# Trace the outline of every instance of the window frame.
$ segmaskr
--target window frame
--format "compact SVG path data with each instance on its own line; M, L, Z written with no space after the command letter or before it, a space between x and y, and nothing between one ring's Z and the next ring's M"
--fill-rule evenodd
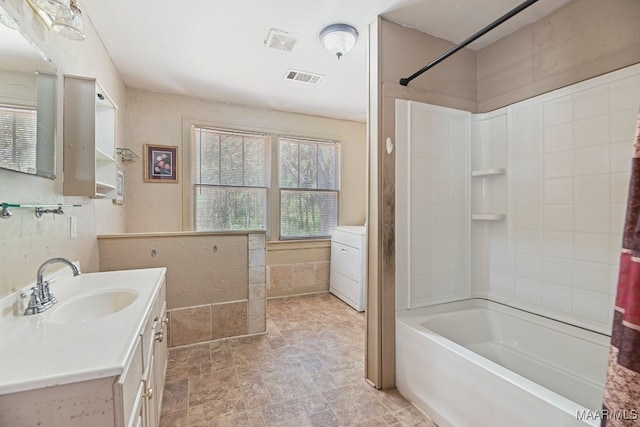
M305 236L294 236L288 237L282 235L282 191L309 193L315 192L322 193L336 193L336 226L338 225L340 214L340 201L342 174L341 142L335 139L313 138L296 136L288 134L281 134L276 136L277 154L277 158L276 162L277 168L277 181L276 185L278 196L278 241L309 240L319 240L331 238L331 235ZM336 169L336 189L315 188L293 187L280 187L281 166L280 157L280 144L281 140L289 140L293 142L308 143L313 143L317 146L322 145L334 145L337 152Z
M264 138L265 145L264 152L264 165L265 167L264 186L250 185L244 185L245 176L244 169L245 157L244 144L242 152L242 175L243 185L237 185L226 183L222 184L222 160L221 151L219 154L219 184L203 183L198 183L199 180L196 174L197 169L196 164L197 153L193 152L189 158L191 174L191 196L192 214L191 223L192 230L204 232L208 231L215 232L242 232L258 230L268 232L270 224L270 208L271 164L271 146L272 142L269 134L264 132L239 130L205 125L195 125L191 127L189 144L192 149L195 145L196 141L196 135L198 131L206 130L214 132L220 135L225 134L237 137L245 137ZM213 188L225 191L232 189L245 190L265 190L265 209L264 229L254 229L250 228L246 229L196 230L197 222L197 211L196 206L198 190L202 188Z
M342 145L341 136L329 134L315 134L295 129L274 128L267 126L253 126L241 124L237 122L215 121L183 116L182 121L182 154L183 162L181 183L183 188L182 219L182 230L195 232L195 168L191 167L195 154L192 150L192 134L193 128L198 127L210 128L241 132L266 134L269 138L270 148L267 173L270 177L267 193L267 221L266 240L271 243L291 243L297 241L311 242L316 241L327 241L329 237L314 237L294 239L280 239L280 208L279 167L279 149L278 136L285 136L300 140L304 139L334 142L338 144L340 152L340 161L336 171L338 180L342 183ZM339 188L337 204L338 225L340 222L340 207L342 196L342 188ZM230 231L230 233L242 233L245 231Z

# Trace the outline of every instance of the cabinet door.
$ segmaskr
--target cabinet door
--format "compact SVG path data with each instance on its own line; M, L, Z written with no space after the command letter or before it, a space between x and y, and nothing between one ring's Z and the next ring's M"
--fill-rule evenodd
M133 356L129 365L125 368L125 372L119 376L114 386L115 406L115 414L118 426L129 426L135 423L132 421L136 416L135 412L139 394L141 381L144 371L143 367L142 348L141 340L137 338L135 343Z
M158 421L160 415L165 379L167 360L167 341L168 337L166 329L167 322L166 311L166 301L162 307L157 325L158 330L155 334L154 349L153 353L154 361L153 361L155 376L155 386L157 390L157 397L155 406L156 414Z
M158 427L159 423L159 415L157 411L158 406L156 402L159 398L155 380L154 358L152 354L149 366L149 368L146 373L144 383L146 388L144 393L145 401L144 421L143 425L146 427Z
M139 389L137 394L133 413L128 425L130 427L143 427L144 413L144 400L143 396L144 390L144 384L141 380L139 387Z
M117 177L117 162L115 158L116 139L117 129L116 124L117 108L94 79L68 76L64 77L65 94L64 111L64 136L63 140L64 172L63 194L71 196L87 196L93 198L115 198Z

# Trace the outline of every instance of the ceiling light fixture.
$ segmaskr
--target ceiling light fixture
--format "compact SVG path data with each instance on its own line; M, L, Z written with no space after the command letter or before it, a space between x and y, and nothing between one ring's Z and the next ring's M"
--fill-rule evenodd
M25 0L28 3L49 29L58 33L67 38L74 40L84 40L86 36L83 31L83 20L82 13L76 0Z
M353 48L358 38L358 32L354 27L347 24L333 24L324 28L320 33L320 39L324 47L330 54L335 55L339 59Z

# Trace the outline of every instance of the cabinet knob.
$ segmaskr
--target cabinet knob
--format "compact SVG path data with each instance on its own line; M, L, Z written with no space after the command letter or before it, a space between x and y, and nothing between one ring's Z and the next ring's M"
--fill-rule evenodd
M167 325L169 321L168 317L166 315L164 318L156 317L154 318L154 322L156 322L160 321L163 325Z
M348 252L348 250L344 248L341 248L341 252L346 253Z
M155 334L155 340L159 342L162 342L164 337L164 331L162 330Z

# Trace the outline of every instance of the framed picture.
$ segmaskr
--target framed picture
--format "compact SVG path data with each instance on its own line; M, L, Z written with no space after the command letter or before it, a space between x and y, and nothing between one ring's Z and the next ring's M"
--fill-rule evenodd
M144 151L144 163L145 167L144 174L144 182L153 182L178 183L177 170L178 161L177 154L178 146L168 146L145 144Z
M117 172L116 181L116 193L115 198L113 201L114 204L122 205L123 204L124 196L124 172L120 169L118 168Z

